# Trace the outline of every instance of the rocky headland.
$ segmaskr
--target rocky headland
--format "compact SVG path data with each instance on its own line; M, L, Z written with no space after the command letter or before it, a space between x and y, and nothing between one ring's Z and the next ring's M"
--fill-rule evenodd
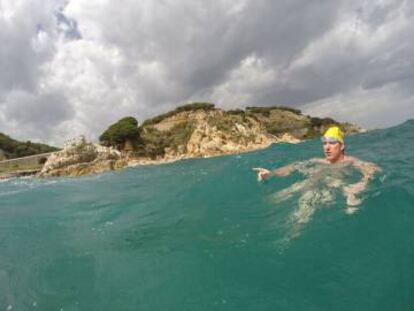
M127 117L110 126L100 137L100 144L94 144L87 142L83 136L66 143L63 149L49 156L38 176L42 177L59 176L78 176L119 169L129 166L166 163L182 159L208 157L229 154L235 154L265 148L274 143L298 143L304 140L318 137L331 125L336 124L340 126L346 134L358 133L365 130L350 123L341 123L329 118L317 118L304 115L299 110L286 107L248 107L244 110L236 110L224 111L209 103L194 103L178 107L174 110L145 121L139 126L135 118Z
M151 158L149 159L167 160L181 158L188 158L207 157L228 154L232 154L250 151L267 147L273 143L298 143L304 140L319 137L329 126L336 124L340 126L346 134L357 133L364 130L350 123L341 123L329 118L314 118L302 114L299 110L282 107L249 107L244 110L236 110L226 111L216 108L211 104L202 104L198 103L180 107L173 111L144 122L139 129L140 139L131 155L135 160ZM127 140L123 148L133 144Z

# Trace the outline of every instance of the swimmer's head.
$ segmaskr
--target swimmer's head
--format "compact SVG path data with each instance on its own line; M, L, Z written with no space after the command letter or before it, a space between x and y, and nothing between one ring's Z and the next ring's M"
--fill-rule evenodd
M325 133L321 139L322 139L322 142L329 141L337 141L344 145L344 135L340 128L337 126L332 126L328 128L328 129Z
M336 126L331 126L325 133L321 139L326 159L332 163L339 161L343 158L345 149L344 142L344 135L340 128Z

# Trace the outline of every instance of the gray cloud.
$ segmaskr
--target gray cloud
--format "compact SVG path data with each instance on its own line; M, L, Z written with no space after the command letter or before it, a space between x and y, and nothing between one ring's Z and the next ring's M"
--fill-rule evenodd
M4 107L3 112L5 119L19 127L29 129L32 134L36 133L36 136L41 137L43 132L52 130L63 121L69 119L75 115L71 106L67 104L66 99L58 92L52 93L36 94L30 93L20 90L14 90L8 93L8 97L6 99L7 105Z
M2 4L0 19L0 39L3 44L0 53L0 130L25 139L40 139L60 145L64 139L83 133L94 139L112 122L126 115L135 115L141 120L193 100L213 101L225 109L250 105L287 105L302 108L305 112L333 116L342 120L358 122L365 126L392 125L414 115L413 107L414 45L410 39L413 32L414 5L404 0L372 1L298 1L243 0L235 2L228 0L209 2L199 0L127 1L122 3L78 0L62 1L49 0L30 3L19 1Z
M74 114L69 105L67 105L65 98L59 93L34 94L25 92L20 90L15 90L8 94L8 98L6 100L8 104L3 111L8 119L13 122L26 124L31 123L33 119L38 120L42 127L51 127L58 124L62 121L74 115Z
M28 90L32 90L36 88L36 81L39 74L39 66L52 56L53 52L49 35L42 29L50 27L50 21L45 11L49 10L49 6L26 3L7 4L2 2L2 14L0 18L0 40L1 44L0 55L0 91L2 95L9 90L16 88L22 88ZM45 27L38 27L43 24Z

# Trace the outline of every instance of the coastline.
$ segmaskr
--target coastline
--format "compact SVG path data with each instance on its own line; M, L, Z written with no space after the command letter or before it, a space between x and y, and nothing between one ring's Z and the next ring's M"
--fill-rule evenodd
M0 180L7 180L11 178L16 178L32 176L36 176L41 170L42 169L30 169L26 170L21 170L5 172L0 172Z
M115 160L102 159L89 162L83 162L80 160L64 165L58 169L64 174L48 175L42 175L43 171L49 161L41 168L37 167L36 168L12 171L0 172L0 180L4 181L11 178L17 178L30 176L37 178L62 177L62 176L77 177L87 175L93 175L103 173L107 171L115 171L130 167L170 164L181 160L192 159L200 159L252 152L265 149L274 144L282 143L295 144L301 143L309 139L298 139L286 133L280 137L271 135L268 139L259 143L255 143L244 145L234 145L230 148L224 149L219 149L201 152L199 148L196 152L168 153L161 157L154 159L147 157L134 157L119 153L119 157ZM111 155L112 149L106 150L104 146L87 143L88 146L94 146L100 151ZM66 150L65 147L62 151L52 154L51 158L60 163L63 158L58 155ZM80 149L78 152L74 152L70 157L78 157L83 154ZM66 173L69 168L75 168L71 173ZM73 148L77 144L68 146L67 148ZM82 139L81 144L86 143ZM117 162L122 164L116 165Z
M169 156L159 159L151 160L153 159L143 158L141 159L137 158L129 160L128 161L127 167L131 167L151 165L160 165L173 163L181 160L192 159L203 159L228 155L232 155L246 153L265 149L269 147L273 144L281 143L286 141L275 141L263 144L254 148L248 148L234 152L229 152L215 153L200 155L193 155L184 154L176 156ZM298 142L289 142L294 144L302 142L302 141Z
M239 154L256 151L257 150L262 150L267 148L273 144L281 143L287 141L273 141L269 143L260 144L261 145L232 152L226 152L206 154L200 155L182 154L173 156L169 155L163 158L158 159L142 158L134 158L126 159L126 166L114 169L115 170L121 170L125 168L132 167L142 166L157 165L169 164L183 160L190 159L203 159L222 156L229 155ZM18 170L14 171L0 172L0 180L4 181L13 178L28 177L28 176L40 178L39 174L42 170L42 168L37 168L35 169ZM104 173L101 171L99 171L86 175L90 175ZM299 143L296 141L294 142L289 142L294 144ZM77 177L76 175L71 177Z

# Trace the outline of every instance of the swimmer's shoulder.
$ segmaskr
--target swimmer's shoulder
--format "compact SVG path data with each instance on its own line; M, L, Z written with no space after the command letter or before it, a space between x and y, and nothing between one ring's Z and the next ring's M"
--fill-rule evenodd
M346 156L343 162L346 164L354 165L354 166L362 168L369 167L377 167L375 164L370 162L364 161L356 157L350 156Z
M309 160L310 163L323 164L329 164L329 163L326 159L320 158L313 158Z
M348 163L353 164L361 162L361 160L353 156L345 156L343 161L344 163Z

